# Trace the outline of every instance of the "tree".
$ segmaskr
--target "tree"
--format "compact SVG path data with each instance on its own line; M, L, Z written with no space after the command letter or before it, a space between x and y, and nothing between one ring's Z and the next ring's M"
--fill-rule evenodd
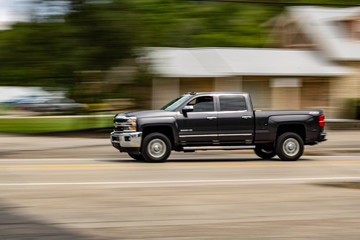
M260 25L280 12L284 6L280 5L193 1L164 0L34 0L34 4L40 4L42 9L62 9L47 11L34 11L32 22L15 24L11 30L0 31L0 85L31 85L65 87L71 90L79 83L82 71L97 70L103 71L122 64L124 59L134 58L134 52L145 47L263 47L268 33ZM335 0L329 0L326 2L335 2ZM56 6L61 8L50 8Z

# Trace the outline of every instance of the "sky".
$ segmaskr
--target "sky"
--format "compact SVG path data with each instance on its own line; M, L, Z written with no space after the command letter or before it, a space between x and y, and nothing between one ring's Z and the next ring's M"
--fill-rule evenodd
M53 5L45 4L34 4L34 0L0 0L0 30L10 29L11 23L21 21L28 21L32 18L30 17L32 12L36 12L37 15L42 16L54 14L61 14L66 12L67 6L65 2L61 0L53 1Z
M8 29L9 27L9 23L12 22L21 21L25 21L29 20L29 14L26 12L28 11L26 5L23 0L0 0L0 30Z

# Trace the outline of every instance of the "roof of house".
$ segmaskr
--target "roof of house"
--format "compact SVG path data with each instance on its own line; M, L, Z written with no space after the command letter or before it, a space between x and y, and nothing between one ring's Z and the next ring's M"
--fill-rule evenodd
M150 62L150 66L153 72L163 77L214 77L237 76L339 76L351 73L349 69L335 64L321 58L322 57L314 51L306 50L272 49L261 48L257 49L249 48L147 48L147 57Z
M329 57L334 60L347 61L360 61L360 42L351 39L345 31L345 26L339 24L341 20L352 19L360 16L360 7L342 8L317 7L303 6L296 6L294 7L288 7L287 11L312 41L317 44L318 47L323 50L327 57Z

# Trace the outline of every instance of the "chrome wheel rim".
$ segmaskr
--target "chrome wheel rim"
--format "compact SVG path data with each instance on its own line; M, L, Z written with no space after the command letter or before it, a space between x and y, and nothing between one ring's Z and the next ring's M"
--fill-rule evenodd
M149 155L154 158L159 158L166 154L166 145L164 141L160 139L154 139L150 141L147 148L148 150Z
M283 144L283 151L289 156L294 156L298 153L300 149L300 145L298 141L296 139L292 138L289 138L285 140Z

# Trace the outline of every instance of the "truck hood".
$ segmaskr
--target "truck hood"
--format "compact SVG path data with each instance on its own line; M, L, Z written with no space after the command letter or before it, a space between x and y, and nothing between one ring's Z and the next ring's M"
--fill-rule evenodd
M128 117L146 118L150 118L155 117L153 118L162 117L172 117L176 115L176 112L161 110L151 110L147 111L138 111L125 113L124 115Z

